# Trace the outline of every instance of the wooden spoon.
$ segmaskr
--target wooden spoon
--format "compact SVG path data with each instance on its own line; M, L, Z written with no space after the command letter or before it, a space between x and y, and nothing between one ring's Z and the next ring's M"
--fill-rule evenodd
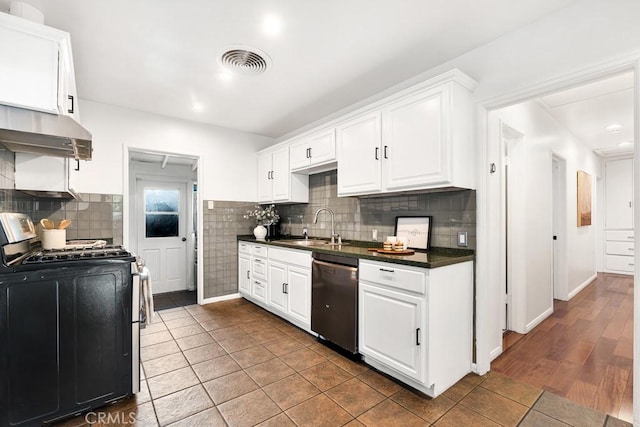
M58 226L58 229L65 229L71 225L72 221L68 219L65 219L61 220Z
M54 229L54 222L50 220L45 218L46 219L41 219L40 223L44 229Z

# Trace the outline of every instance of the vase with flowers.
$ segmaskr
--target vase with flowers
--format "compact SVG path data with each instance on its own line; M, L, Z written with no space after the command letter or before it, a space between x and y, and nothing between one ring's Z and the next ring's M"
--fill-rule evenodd
M263 208L257 204L252 210L248 210L246 214L242 217L246 219L252 219L256 222L256 226L253 231L255 237L259 240L264 240L268 233L266 227L276 224L280 218L277 212L274 203Z

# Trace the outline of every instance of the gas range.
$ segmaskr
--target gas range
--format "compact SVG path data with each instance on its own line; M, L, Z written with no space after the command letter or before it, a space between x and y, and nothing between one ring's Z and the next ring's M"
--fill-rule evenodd
M136 256L119 245L109 245L103 240L80 240L68 241L64 248L48 250L42 249L38 241L33 223L26 215L11 213L0 213L0 252L2 259L0 266L0 273L9 273L42 269L80 267L108 264L116 262L135 262Z
M22 260L21 265L56 263L74 261L99 260L120 260L127 259L134 256L121 246L115 245L105 245L98 247L85 247L55 250L39 250L31 253Z

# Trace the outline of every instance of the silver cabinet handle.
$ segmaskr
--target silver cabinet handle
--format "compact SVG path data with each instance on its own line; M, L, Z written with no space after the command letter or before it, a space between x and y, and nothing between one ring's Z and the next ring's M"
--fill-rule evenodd
M251 271L247 270L247 279L250 279L250 272Z

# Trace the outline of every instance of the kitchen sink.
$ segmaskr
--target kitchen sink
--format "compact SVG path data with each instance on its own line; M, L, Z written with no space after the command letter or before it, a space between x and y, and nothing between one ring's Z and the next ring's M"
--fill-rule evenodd
M295 246L335 246L339 244L337 243L332 244L330 241L314 239L309 239L307 240L301 239L299 240L284 240L278 241L278 243L289 244ZM347 243L342 243L342 245L347 245Z

